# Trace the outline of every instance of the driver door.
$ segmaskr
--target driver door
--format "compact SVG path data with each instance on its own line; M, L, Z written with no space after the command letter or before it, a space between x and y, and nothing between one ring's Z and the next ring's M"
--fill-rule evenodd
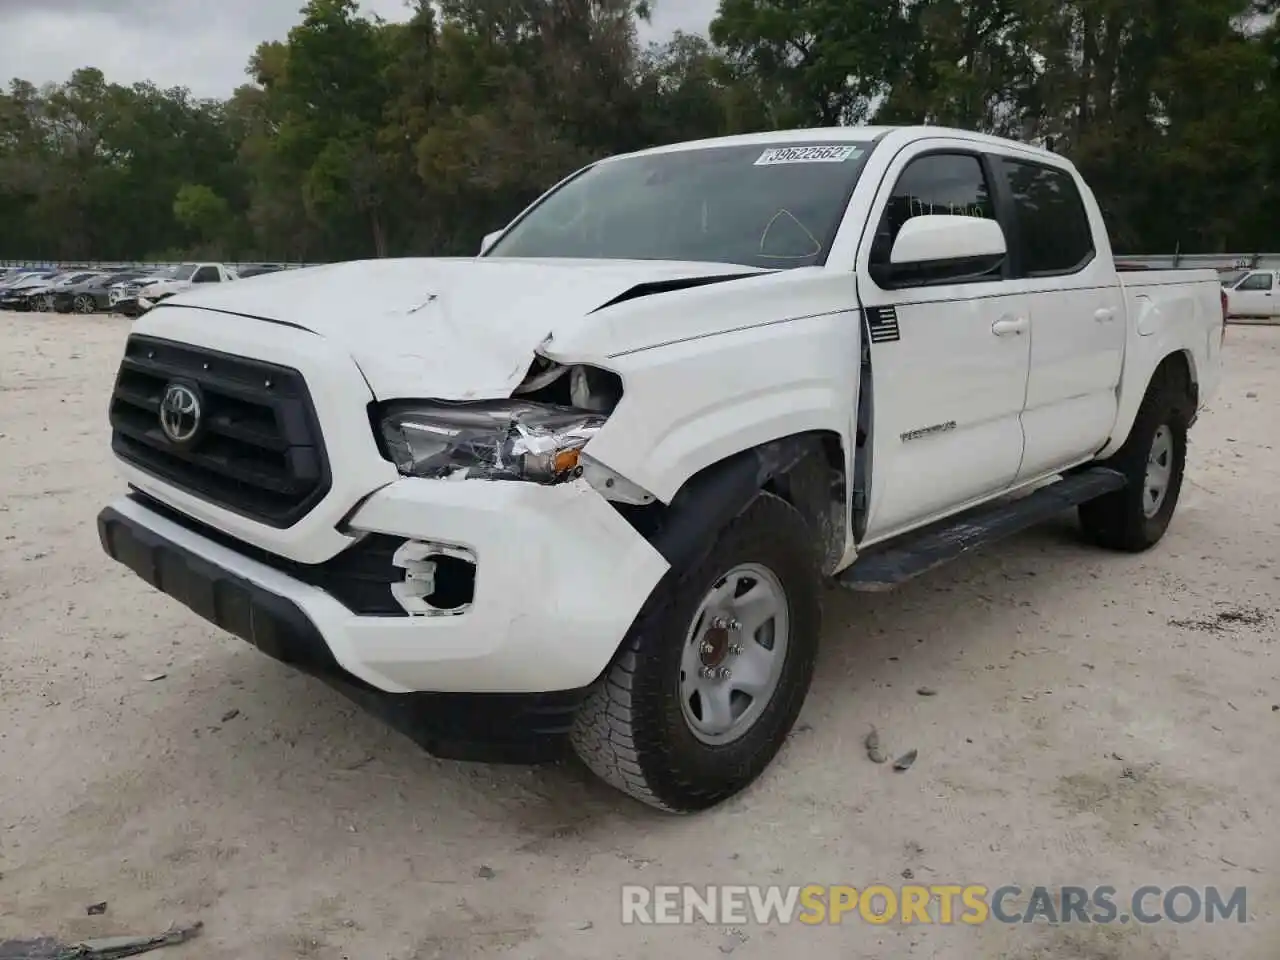
M957 146L931 146L926 142L913 145L897 155L880 187L860 248L857 282L870 354L874 398L871 477L864 544L886 539L1007 491L1018 473L1023 453L1022 415L1030 365L1029 298L1009 289L1007 262L981 276L920 272L907 285L889 289L873 279L871 264L887 257L899 230L912 217L928 214L973 216L1000 221L1007 238L1011 233L999 214L993 167L983 154Z

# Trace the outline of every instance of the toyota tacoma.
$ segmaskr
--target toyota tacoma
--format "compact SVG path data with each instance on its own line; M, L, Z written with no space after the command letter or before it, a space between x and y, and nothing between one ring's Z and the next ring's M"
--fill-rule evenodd
M469 257L346 262L204 287L163 300L133 324L110 400L111 446L129 490L98 515L106 553L213 623L345 692L439 757L532 763L576 752L589 768L631 797L671 812L704 810L740 792L766 770L797 720L815 668L825 584L881 591L1063 511L1076 510L1084 535L1106 549L1142 552L1164 536L1180 496L1189 430L1218 383L1224 316L1212 271L1117 269L1097 200L1069 160L1034 146L957 130L918 126L774 132L667 146L593 163L553 187Z

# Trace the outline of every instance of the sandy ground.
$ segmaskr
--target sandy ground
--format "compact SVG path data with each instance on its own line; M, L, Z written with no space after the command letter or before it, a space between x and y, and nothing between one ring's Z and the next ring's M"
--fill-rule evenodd
M1189 479L1170 534L1156 551L1134 559L1081 546L1069 518L884 596L831 594L823 655L801 726L768 775L742 797L703 817L660 817L598 785L576 767L531 770L437 763L326 688L218 632L108 560L97 545L94 514L121 487L109 464L104 408L127 325L103 318L0 315L0 938L158 932L174 921L203 920L202 938L156 956L209 958L396 958L766 958L791 949L813 958L1017 958L1021 960L1272 960L1280 955L1280 833L1276 833L1280 680L1274 616L1280 606L1280 328L1231 328L1224 390L1192 434ZM1122 897L1142 884L1247 887L1249 923L1126 925L834 926L622 927L619 889L625 883L903 883L904 870L921 883L1114 885ZM917 764L902 775L866 760L861 739L873 723L894 755L917 747ZM86 905L103 901L106 914L87 917Z

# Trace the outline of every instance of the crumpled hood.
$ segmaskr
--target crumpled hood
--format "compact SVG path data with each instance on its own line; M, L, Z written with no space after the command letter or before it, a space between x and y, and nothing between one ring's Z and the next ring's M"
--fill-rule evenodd
M528 372L535 350L556 333L592 321L589 314L639 284L760 272L741 265L644 261L526 260L511 258L440 258L357 261L281 272L226 283L201 285L157 305L156 311L171 306L219 310L300 327L341 344L350 353L379 399L425 395L440 399L489 399L509 396Z

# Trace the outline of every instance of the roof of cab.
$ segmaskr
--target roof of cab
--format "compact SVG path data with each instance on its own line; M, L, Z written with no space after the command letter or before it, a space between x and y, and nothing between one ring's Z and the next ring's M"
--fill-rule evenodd
M919 125L915 126L854 126L796 129L759 132L668 144L610 158L615 159L626 156L639 156L716 147L722 147L824 142L829 143L868 143L892 135L900 146L920 139L950 137L993 146L1017 146L1021 151L1034 153L1061 163L1066 159L1060 155L1027 143L966 130L937 126Z

